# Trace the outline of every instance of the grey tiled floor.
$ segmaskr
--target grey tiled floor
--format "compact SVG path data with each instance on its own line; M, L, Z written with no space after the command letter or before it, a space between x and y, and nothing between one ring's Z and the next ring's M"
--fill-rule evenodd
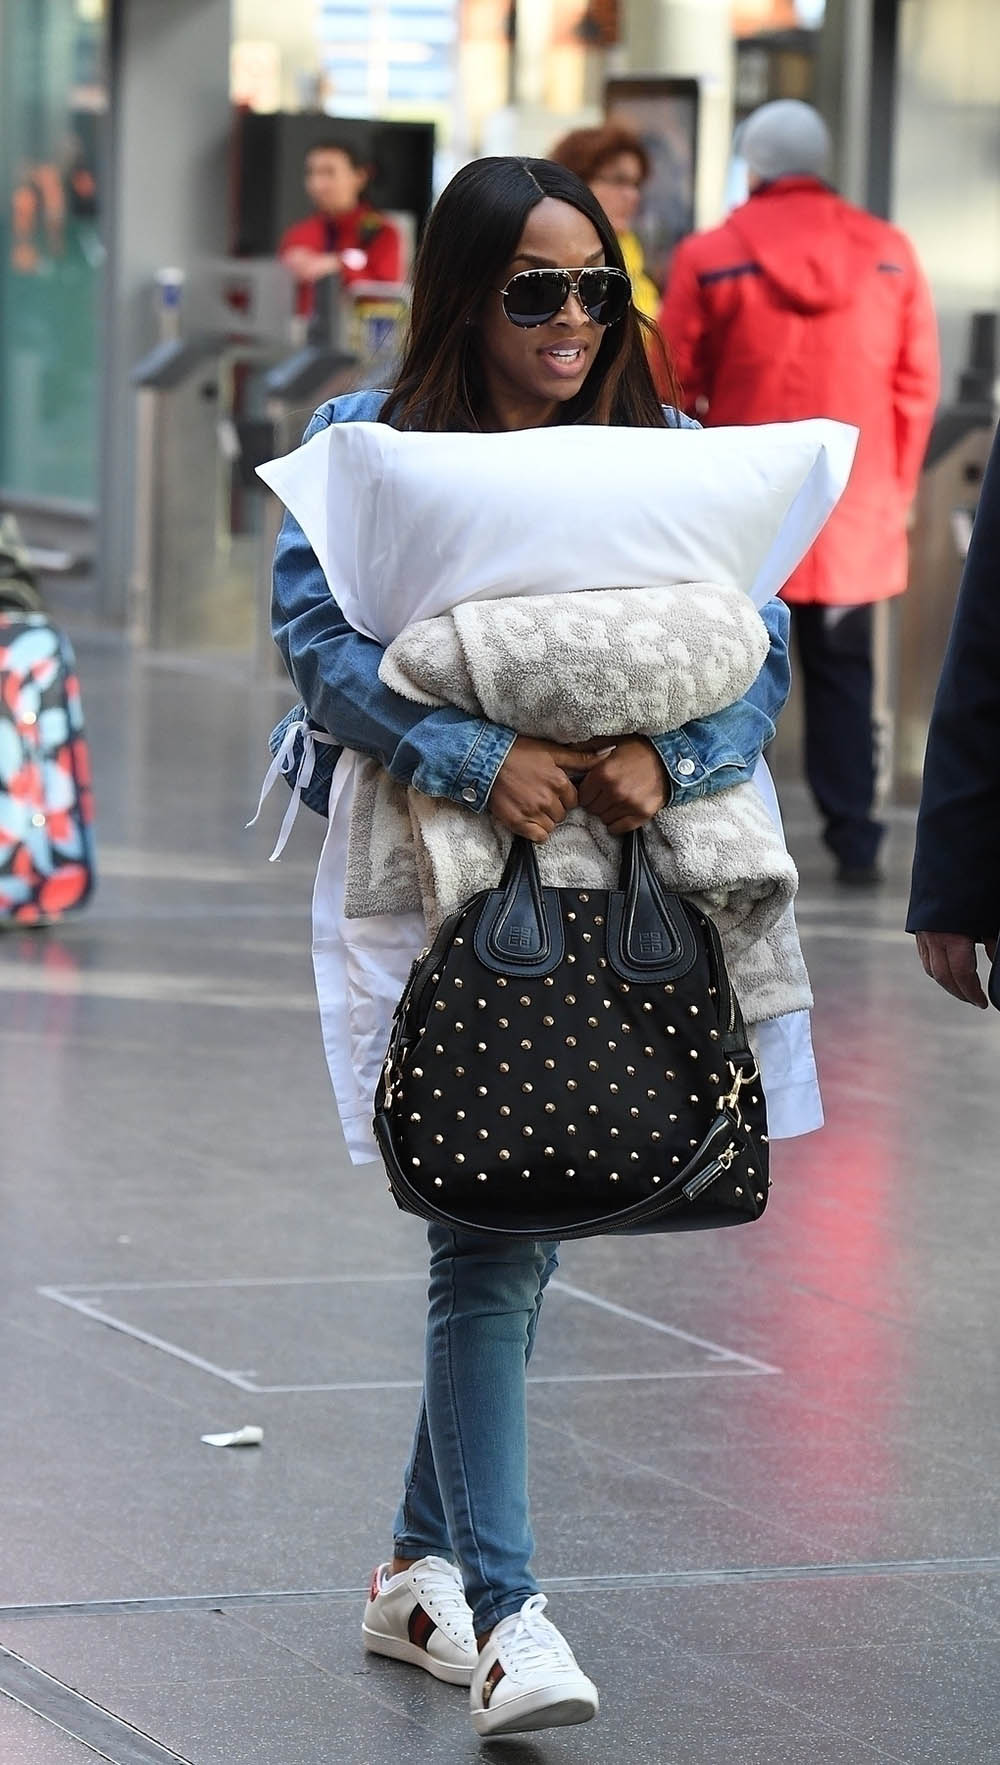
M800 916L818 997L817 1032L830 1125L823 1135L777 1151L773 1205L760 1229L709 1238L568 1246L532 1368L532 1452L538 1563L555 1615L602 1686L597 1724L480 1749L468 1728L462 1694L360 1651L359 1605L372 1563L383 1554L419 1380L423 1241L419 1225L396 1214L379 1179L346 1166L327 1089L311 996L307 897L320 826L304 812L283 865L267 866L267 834L243 832L281 689L248 685L238 666L139 662L94 632L81 643L81 669L98 778L103 879L90 911L55 931L0 939L0 1119L2 1123L0 1565L0 1689L13 1683L9 1652L36 1670L35 1713L0 1695L1 1765L71 1765L99 1755L123 1765L385 1765L402 1757L446 1765L483 1758L651 1765L984 1765L1000 1760L1000 1529L995 1167L997 1028L934 992L898 931L912 829L905 812L893 817L889 887L875 898L834 893L801 790L784 791L804 880ZM199 1437L249 1421L265 1428L262 1450L214 1452ZM594 1297L628 1308L632 1319L594 1308Z

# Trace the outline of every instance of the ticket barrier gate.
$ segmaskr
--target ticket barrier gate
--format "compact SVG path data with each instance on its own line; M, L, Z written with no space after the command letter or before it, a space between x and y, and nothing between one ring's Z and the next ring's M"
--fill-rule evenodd
M391 384L395 374L401 326L409 310L408 285L355 283L345 290L335 284L317 285L318 305L331 296L336 303L333 321L323 320L317 330L324 341L311 342L263 375L265 418L241 426L241 462L243 483L259 492L258 557L255 603L255 672L259 678L284 677L284 666L271 638L270 617L271 569L276 541L284 511L279 499L256 476L255 465L295 450L316 407L344 392Z
M252 609L231 570L233 546L227 504L231 450L225 448L235 390L285 351L294 309L294 283L286 268L272 260L205 260L190 279L181 269L162 269L154 280L159 341L132 371L136 418L133 547L129 592L129 625L136 642L158 648L237 647Z
M219 461L218 420L221 364L228 340L212 335L164 340L137 365L132 377L136 390L136 468L133 554L129 601L129 627L136 641L157 648L183 648L198 640L203 631L206 578L211 574L217 549Z
M189 306L204 328L183 336L174 279L160 281L170 294L161 340L132 371L136 395L136 468L133 563L130 585L130 627L137 642L156 648L252 651L257 673L271 674L276 654L269 635L269 577L281 506L255 475L256 464L296 447L314 407L341 392L389 381L401 318L407 309L408 291L404 286L359 283L344 291L333 277L317 285L315 307L303 345L289 354L288 338L295 327L292 282L280 264L222 260L204 267Z

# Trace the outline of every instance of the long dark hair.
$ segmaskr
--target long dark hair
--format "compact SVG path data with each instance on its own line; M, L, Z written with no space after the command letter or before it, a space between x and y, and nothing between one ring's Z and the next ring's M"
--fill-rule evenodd
M486 401L478 329L472 322L515 254L529 214L545 196L566 202L588 217L600 238L607 266L626 268L615 232L589 188L564 166L536 158L486 157L467 164L451 180L432 211L416 261L409 338L396 380L379 418L394 427L436 431L476 429ZM580 392L559 409L561 422L663 427L666 422L650 366L649 351L662 361L661 383L679 403L676 384L659 331L632 306L622 321L606 329L595 360Z

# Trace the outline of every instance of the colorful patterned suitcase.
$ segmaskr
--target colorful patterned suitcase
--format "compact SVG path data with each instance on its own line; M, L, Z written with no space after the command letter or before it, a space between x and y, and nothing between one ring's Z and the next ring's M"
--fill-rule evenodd
M74 654L67 638L42 614L0 610L0 926L41 924L83 904L95 884L90 773Z

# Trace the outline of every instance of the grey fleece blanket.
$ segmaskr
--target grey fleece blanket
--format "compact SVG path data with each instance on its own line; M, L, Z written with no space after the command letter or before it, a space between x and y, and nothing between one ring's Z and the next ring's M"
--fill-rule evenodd
M699 584L671 588L613 590L472 602L406 629L385 651L379 675L399 693L427 705L453 704L521 732L563 742L592 742L624 731L656 733L711 714L742 697L758 673L768 649L767 631L748 598L735 589ZM750 1024L806 1008L813 1002L791 910L798 876L778 830L754 785L747 784L660 811L647 831L652 859L667 888L691 897L717 924L744 1016ZM497 884L511 838L491 817L398 785L376 761L365 761L358 771L352 815L345 910L349 918L421 910L430 932L470 895ZM537 852L542 879L549 886L611 887L617 879L620 844L595 818L575 809Z

